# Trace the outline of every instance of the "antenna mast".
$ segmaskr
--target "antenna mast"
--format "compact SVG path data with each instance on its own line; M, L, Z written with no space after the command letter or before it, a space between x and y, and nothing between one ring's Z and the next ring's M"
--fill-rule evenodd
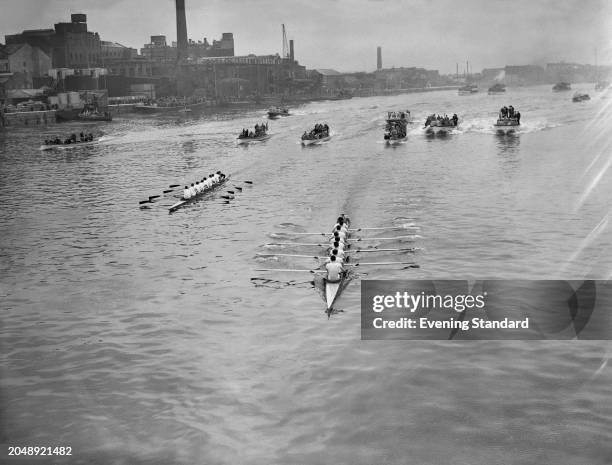
M289 53L289 49L286 32L285 26L286 25L282 24L282 41L283 39L282 46L282 58L290 58Z

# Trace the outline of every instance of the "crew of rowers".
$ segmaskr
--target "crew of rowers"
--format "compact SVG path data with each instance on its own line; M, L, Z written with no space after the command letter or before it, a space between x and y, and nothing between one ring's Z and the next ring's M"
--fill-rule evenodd
M443 116L437 115L431 114L433 115L428 116L425 123L425 127L431 125L431 123L436 122L438 126L457 126L458 122L458 117L455 113L450 119L446 114Z
M324 264L327 271L327 281L332 283L341 281L344 270L343 264L345 261L345 251L348 247L347 239L348 233L348 219L343 215L338 218L333 230L333 237L331 238L330 255Z
M499 119L516 119L519 124L520 122L520 112L516 111L512 105L511 105L507 107L505 106L500 109L499 115Z
M91 133L85 135L82 131L80 134L80 139L77 140L77 135L73 133L71 136L63 141L59 138L45 140L43 145L57 145L72 144L82 142L88 142L94 140L94 135Z
M191 186L185 186L183 194L183 200L187 200L202 193L203 192L211 188L215 185L224 180L225 176L221 171L217 171L217 172L206 177L201 180L191 184Z
M254 127L255 131L250 131L247 129L243 129L239 137L240 138L254 138L259 137L265 135L268 129L268 127L267 123L261 123L260 125L256 124Z
M302 136L302 140L318 139L329 136L329 126L326 124L315 124L314 129L309 132L304 132Z

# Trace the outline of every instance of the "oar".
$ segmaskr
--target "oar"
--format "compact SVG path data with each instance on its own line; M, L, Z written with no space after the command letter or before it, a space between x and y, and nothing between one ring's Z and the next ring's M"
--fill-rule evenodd
M139 201L139 204L149 203L151 201L149 200L142 200L144 201Z
M350 263L346 263L343 265L348 266L354 266L375 265L415 265L415 263L413 262L362 262L354 264Z
M224 195L219 197L221 197L221 198L229 200L234 199L234 196L228 196Z
M243 180L235 180L235 182L243 182L247 184L253 184L253 181Z
M299 254L294 254L272 253L257 253L256 256L263 257L283 256L288 257L312 258L315 259L325 259L328 257L323 257L307 255Z
M391 240L406 239L410 239L414 240L418 237L421 237L417 235L410 235L408 236L398 236L394 237L378 238L355 238L357 239L349 238L346 240L356 242L365 241L380 241Z
M326 273L326 271L324 270L299 269L289 269L279 268L277 269L256 269L253 271L272 272L276 271L285 272L301 272L320 273Z
M149 196L149 200L150 200L161 197L160 195L152 195L154 196Z
M391 227L371 227L365 228L349 229L350 232L354 232L372 230L388 230L409 229L415 229L419 227L417 226L395 226Z
M234 195L235 193L235 191L228 190L227 193Z
M244 190L243 189L242 187L237 186L233 186L234 188L240 191Z
M169 185L170 188L178 187L181 185L179 184L172 184L174 185Z
M168 193L173 192L173 189L168 189L163 191L164 194Z
M361 249L351 250L351 253L356 252L354 253L365 252L380 252L385 251L383 252L390 251L415 251L419 249L417 248L391 248L387 249Z

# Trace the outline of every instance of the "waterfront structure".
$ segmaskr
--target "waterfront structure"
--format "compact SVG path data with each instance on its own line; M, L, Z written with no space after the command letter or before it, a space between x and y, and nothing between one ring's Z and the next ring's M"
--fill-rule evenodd
M29 45L28 43L21 43L4 46L0 48L0 72L16 74L21 73L25 81L23 84L27 87L32 87L34 78L45 75L51 67L51 58L38 47Z
M78 13L71 15L71 23L56 23L53 29L26 30L21 33L5 36L7 45L26 44L39 48L50 57L54 68L85 68L101 64L101 42L98 33L87 31L87 18L85 14Z

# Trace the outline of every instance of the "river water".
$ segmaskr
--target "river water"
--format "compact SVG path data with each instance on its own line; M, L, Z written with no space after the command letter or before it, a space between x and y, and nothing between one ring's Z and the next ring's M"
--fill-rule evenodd
M53 459L12 457L15 463L150 464L550 464L609 464L612 456L612 367L607 363L612 347L607 341L360 341L360 279L454 278L459 279L612 279L610 204L612 189L610 116L612 100L582 84L594 99L575 105L568 93L552 93L549 86L509 89L506 95L459 96L452 91L310 103L292 109L293 116L269 122L272 139L245 147L236 145L236 133L265 119L263 108L215 113L146 117L120 115L111 123L83 127L75 123L0 133L1 341L0 415L2 454L11 446L71 446L73 456ZM315 268L318 262L312 258L255 258L262 251L314 255L322 249L292 246L279 249L265 244L285 239L316 242L312 236L292 236L293 232L328 231L341 211L351 216L353 227L405 226L414 237L384 243L419 248L414 254L380 253L373 261L411 260L420 268L369 266L347 286L330 318L309 273L254 271L258 268ZM219 195L168 215L167 207L175 201L172 192L141 209L138 202L175 184L190 183L218 169L231 174L239 189L228 205ZM415 118L406 143L392 148L381 143L386 111L409 109ZM94 146L39 152L41 140L83 130L104 132L103 141ZM426 137L420 129L427 113L459 113L460 129L445 137ZM498 136L490 129L500 106L512 104L522 113L522 128L515 136ZM334 138L320 146L302 147L297 141L315 122L328 122Z

